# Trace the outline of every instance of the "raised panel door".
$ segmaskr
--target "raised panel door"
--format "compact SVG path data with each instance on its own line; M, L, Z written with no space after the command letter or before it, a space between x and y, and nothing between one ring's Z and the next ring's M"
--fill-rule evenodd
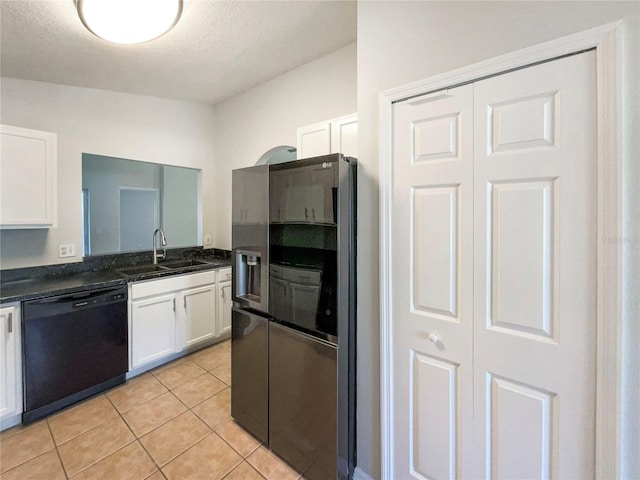
M160 359L177 351L177 330L176 295L169 294L131 302L131 365L132 369L153 361Z
M394 250L392 266L393 476L399 478L593 478L595 441L596 205L595 52L590 52L496 76L468 85L407 100L394 106L394 143L391 240Z
M473 449L472 387L473 383L473 322L472 301L473 249L472 86L468 85L398 104L394 111L394 175L392 241L394 246L393 275L393 409L394 478L472 478L476 476L470 461Z
M297 159L307 158L331 154L331 122L323 122L303 127L297 129Z
M475 424L483 474L487 478L594 478L595 419L596 231L596 179L595 52L588 52L477 82L474 87L475 136L474 165L475 222L474 227L474 278Z
M201 342L211 338L217 335L216 320L216 285L214 284L188 290L181 292L182 301L185 315L185 342L187 347Z
M331 153L341 153L346 156L357 158L358 156L358 128L357 113L336 119L332 122L331 131Z
M2 125L0 129L1 139L0 169L3 173L0 177L0 228L7 229L42 228L55 227L57 218L56 212L57 136L53 133Z

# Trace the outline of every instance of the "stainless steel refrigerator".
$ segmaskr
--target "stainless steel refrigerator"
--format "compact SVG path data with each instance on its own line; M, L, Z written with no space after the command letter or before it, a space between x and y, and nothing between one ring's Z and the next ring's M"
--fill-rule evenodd
M232 235L233 252L232 371L232 415L236 422L252 433L309 480L347 479L352 477L355 464L355 355L356 161L339 154L233 170Z

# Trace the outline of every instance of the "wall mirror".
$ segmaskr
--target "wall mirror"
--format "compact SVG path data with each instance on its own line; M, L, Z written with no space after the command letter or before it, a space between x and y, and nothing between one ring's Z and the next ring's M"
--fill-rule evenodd
M201 245L201 170L105 156L83 153L82 162L83 246L84 256L152 250L152 232L159 227L166 233L167 248L191 247Z

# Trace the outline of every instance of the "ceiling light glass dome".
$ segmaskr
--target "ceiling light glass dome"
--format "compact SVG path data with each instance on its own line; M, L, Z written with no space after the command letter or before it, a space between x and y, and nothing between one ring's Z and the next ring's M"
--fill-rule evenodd
M171 29L180 18L183 8L183 0L77 0L76 4L79 16L85 26L94 34L113 43L128 44L142 43L160 37Z

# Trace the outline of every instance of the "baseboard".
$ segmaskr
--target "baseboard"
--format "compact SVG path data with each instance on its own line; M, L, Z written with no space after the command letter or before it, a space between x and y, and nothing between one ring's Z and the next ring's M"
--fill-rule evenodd
M19 414L4 418L0 421L0 431L7 429L20 424L22 421L22 415L21 413Z
M361 469L359 468L361 467L356 467L354 471L353 477L353 480L375 480L370 476Z

